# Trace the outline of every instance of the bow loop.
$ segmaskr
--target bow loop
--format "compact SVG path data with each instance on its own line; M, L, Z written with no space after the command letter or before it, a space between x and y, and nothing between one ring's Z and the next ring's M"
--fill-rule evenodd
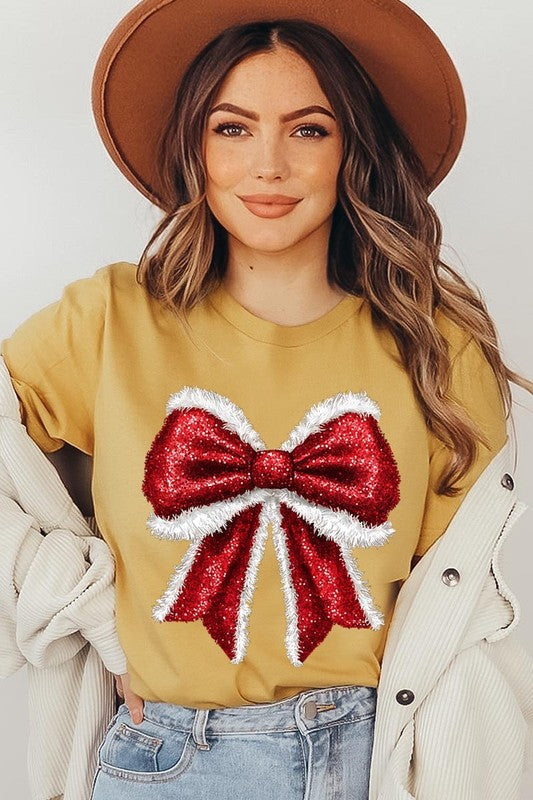
M169 413L154 440L145 460L145 470L142 489L146 497L152 504L157 515L163 518L173 517L191 508L236 496L253 488L249 467L254 451L251 446L240 438L236 432L227 429L216 415L202 408L176 408Z

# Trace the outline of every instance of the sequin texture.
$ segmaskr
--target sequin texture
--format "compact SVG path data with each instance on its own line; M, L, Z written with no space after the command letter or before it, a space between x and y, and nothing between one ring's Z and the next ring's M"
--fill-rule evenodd
M198 619L234 664L243 660L248 644L248 622L258 572L270 522L284 597L286 620L285 650L291 663L299 667L327 635L335 623L347 628L380 628L384 620L351 554L352 547L382 546L394 531L387 517L399 500L400 476L392 450L379 425L380 408L364 393L341 392L313 406L279 449L268 450L239 407L223 396L197 387L186 387L167 402L167 415L146 456L142 491L154 509L147 522L152 534L161 538L188 539L192 542L151 613L156 621L189 621Z

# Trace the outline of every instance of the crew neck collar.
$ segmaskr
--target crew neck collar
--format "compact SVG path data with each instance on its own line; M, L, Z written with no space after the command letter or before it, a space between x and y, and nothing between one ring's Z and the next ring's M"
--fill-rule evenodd
M229 323L251 338L263 342L288 347L308 343L322 337L330 332L358 311L363 301L362 297L350 294L346 294L335 306L319 318L303 324L292 326L279 324L262 318L252 313L238 302L229 291L221 284L209 293L207 300Z

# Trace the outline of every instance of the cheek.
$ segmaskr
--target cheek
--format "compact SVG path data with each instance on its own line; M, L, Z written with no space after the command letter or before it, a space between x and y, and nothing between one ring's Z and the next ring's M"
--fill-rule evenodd
M244 159L236 154L235 151L223 146L207 146L205 156L205 163L208 183L218 186L231 186L240 178L245 168Z
M307 154L306 158L301 159L299 163L299 169L300 175L307 183L310 188L322 189L327 190L336 187L337 179L342 159L342 154L337 147L327 148L322 149L317 153L311 156Z

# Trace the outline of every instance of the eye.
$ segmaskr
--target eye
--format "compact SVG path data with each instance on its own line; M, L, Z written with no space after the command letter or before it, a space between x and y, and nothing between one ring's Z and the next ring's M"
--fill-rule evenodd
M318 135L306 136L301 136L296 138L315 139L323 138L329 135L328 131L323 126L315 124L301 125L296 132L305 131L310 131ZM226 132L231 129L241 131L245 130L244 126L236 123L221 123L212 130L216 133L227 137L225 138L244 138L239 135L234 136Z
M328 131L322 126L314 124L310 125L306 125L299 127L298 131L306 130L310 130L315 132L319 134L319 136L305 136L300 138L322 138L329 135Z
M221 123L213 129L215 133L223 134L223 132L229 129L233 129L244 130L243 126L233 123ZM229 135L225 138L243 138L238 136L231 136Z

